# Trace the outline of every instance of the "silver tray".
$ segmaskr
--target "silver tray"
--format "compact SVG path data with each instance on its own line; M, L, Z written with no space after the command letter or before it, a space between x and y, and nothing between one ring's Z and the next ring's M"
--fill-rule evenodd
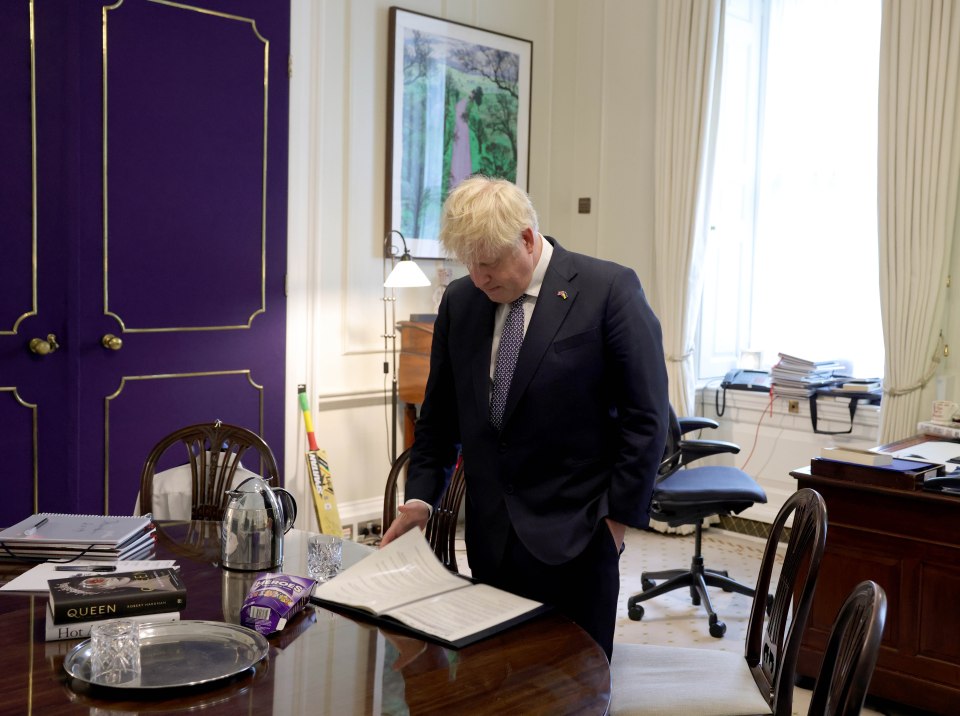
M91 645L89 639L77 644L64 658L64 669L73 677L88 683L124 689L151 689L193 686L236 675L250 668L267 655L270 646L264 636L248 628L223 622L187 620L161 623L145 623L140 626L141 660L141 677L122 684L104 684L91 677Z

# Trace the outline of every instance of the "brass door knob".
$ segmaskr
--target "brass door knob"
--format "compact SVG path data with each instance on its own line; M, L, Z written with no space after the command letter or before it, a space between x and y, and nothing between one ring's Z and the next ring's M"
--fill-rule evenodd
M110 350L117 351L121 349L123 345L122 339L112 334L107 334L102 337L101 343L104 347Z
M48 334L45 340L41 338L33 338L29 343L29 347L30 351L38 355L43 356L55 352L59 347L54 334Z

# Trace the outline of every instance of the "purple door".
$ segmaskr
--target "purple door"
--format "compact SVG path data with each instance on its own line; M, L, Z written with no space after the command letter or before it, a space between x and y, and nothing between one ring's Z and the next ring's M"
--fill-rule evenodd
M244 425L262 434L282 464L285 319L287 78L290 3L273 0L199 0L185 3L145 0L64 4L47 0L11 0L0 4L0 62L9 70L0 77L0 196L0 359L0 449L5 457L7 499L0 503L0 526L13 522L34 510L124 514L133 510L141 465L151 446L167 433L191 423L219 420Z

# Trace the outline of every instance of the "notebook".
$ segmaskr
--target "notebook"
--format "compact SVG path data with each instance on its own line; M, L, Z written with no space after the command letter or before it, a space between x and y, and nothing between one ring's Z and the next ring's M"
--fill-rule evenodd
M151 515L139 516L115 516L50 513L37 513L0 532L0 557L33 559L77 555L116 559L134 551L141 552L147 542L152 544L154 527Z

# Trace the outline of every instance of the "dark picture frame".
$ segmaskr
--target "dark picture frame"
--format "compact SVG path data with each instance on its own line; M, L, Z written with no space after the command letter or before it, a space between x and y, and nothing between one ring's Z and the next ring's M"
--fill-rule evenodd
M450 190L466 177L477 173L508 179L526 190L528 180L533 42L391 6L389 17L388 105L386 173L385 231L400 230L413 256L420 258L439 258L443 256L439 240L440 208Z

